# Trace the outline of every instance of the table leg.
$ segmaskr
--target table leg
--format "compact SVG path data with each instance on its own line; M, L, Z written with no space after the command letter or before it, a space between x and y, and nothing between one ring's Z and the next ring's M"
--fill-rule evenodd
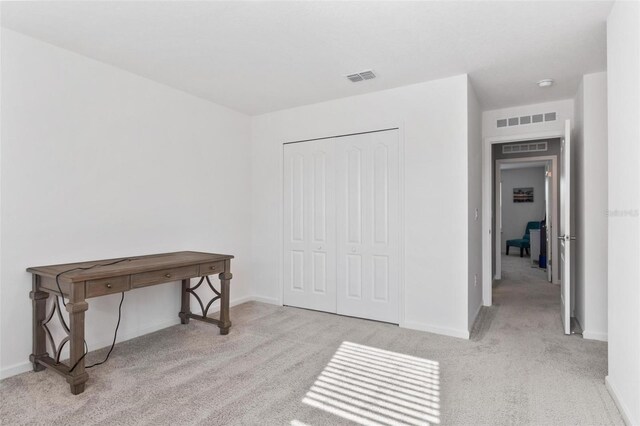
M42 325L46 317L46 304L49 294L40 290L40 276L35 274L32 277L32 291L29 293L32 300L32 352L29 358L33 366L33 371L41 371L46 368L37 361L48 355L46 347L46 338L45 331Z
M81 300L67 303L66 309L69 314L70 342L70 350L69 367L71 368L76 365L72 372L70 370L67 380L70 386L71 393L75 395L82 393L85 388L85 384L88 379L88 375L85 370L85 361L83 357L84 353L84 325L85 313L88 309L87 301Z
M181 324L189 324L190 319L189 314L191 313L190 308L190 293L187 291L190 287L190 279L182 279L181 303L181 312L178 314L181 320Z
M221 293L220 316L220 334L224 335L228 334L231 323L229 315L230 287L230 281L232 278L232 274L230 271L230 262L228 259L225 263L225 272L219 274L221 285Z

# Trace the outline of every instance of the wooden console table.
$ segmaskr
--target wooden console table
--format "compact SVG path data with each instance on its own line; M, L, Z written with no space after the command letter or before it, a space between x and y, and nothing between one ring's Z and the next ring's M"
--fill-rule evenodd
M29 357L35 372L50 368L65 377L73 395L83 393L88 376L85 370L85 331L84 320L88 305L85 299L128 291L132 289L182 280L181 310L179 314L182 324L187 324L192 318L218 325L221 334L228 334L231 323L229 316L229 299L231 274L230 263L233 256L227 255L186 251L171 253L27 268L28 272L32 273L32 290L30 294L33 310L33 352ZM57 346L47 325L56 313L67 335ZM205 281L215 295L206 305L195 292ZM219 298L221 302L219 319L209 318L207 314L211 304ZM196 298L202 311L202 316L190 312L190 294ZM68 342L70 357L67 365L60 362L60 353ZM218 292L210 281L209 275L219 274L222 289ZM60 297L55 297L51 310L46 312L47 299L50 295L61 296L69 300L60 304ZM191 288L190 278L200 277L198 284ZM69 317L68 326L62 311L66 307ZM52 356L47 351L47 339L52 349Z

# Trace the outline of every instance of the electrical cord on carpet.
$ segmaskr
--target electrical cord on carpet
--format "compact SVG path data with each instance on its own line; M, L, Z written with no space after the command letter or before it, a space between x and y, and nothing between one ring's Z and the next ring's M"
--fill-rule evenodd
M61 297L63 304L66 308L66 304L64 297L59 281L59 277L63 274L78 270L88 270L100 266L108 266L117 264L122 262L136 260L132 258L125 258L113 262L102 264L95 264L88 267L80 267L74 268L61 272L56 275L56 283L60 296L55 297ZM122 296L118 308L118 318L114 333L113 341L109 350L104 360L85 367L87 369L103 364L108 360L115 346L117 338L117 335L122 315L122 306L124 299L126 293L122 292ZM89 352L86 340L84 340L84 353L74 364L69 370L70 374L86 356Z

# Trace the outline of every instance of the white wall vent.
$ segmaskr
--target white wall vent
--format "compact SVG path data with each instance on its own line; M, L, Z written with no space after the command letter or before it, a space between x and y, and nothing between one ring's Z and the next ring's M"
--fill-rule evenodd
M372 70L366 70L361 72L353 74L347 75L347 78L352 82L359 82L365 80L370 80L376 78L376 76Z
M556 112L552 112L548 113L540 114L535 114L530 116L514 117L499 119L496 121L496 125L498 128L516 126L521 125L534 124L543 122L554 121L556 120Z
M511 144L502 146L502 154L513 154L533 152L538 152L547 151L548 147L547 142L530 142L532 143Z

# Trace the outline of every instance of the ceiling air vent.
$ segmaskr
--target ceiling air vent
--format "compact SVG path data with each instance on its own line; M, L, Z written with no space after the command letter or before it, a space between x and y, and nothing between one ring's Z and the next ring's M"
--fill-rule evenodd
M368 80L376 78L376 76L372 70L366 70L361 72L353 74L347 75L347 78L352 82L359 82L364 80Z
M367 70L365 71L359 73L359 74L363 79L368 80L372 79L376 77L372 70Z
M536 142L516 144L502 145L502 154L513 154L533 152L538 152L547 151L548 147L546 140L545 142Z

